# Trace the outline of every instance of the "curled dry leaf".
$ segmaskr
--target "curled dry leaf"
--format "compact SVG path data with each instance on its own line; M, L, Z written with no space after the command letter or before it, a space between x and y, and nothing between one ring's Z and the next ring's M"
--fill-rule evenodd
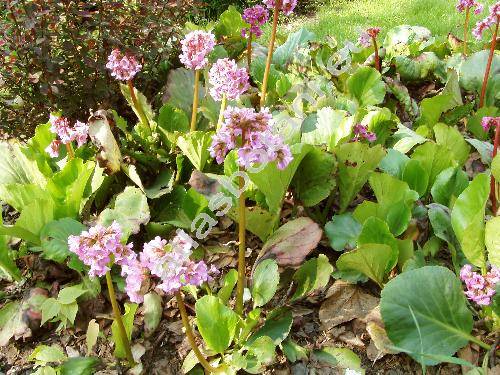
M374 361L381 358L387 354L396 354L400 352L390 349L393 344L388 337L381 317L380 311L380 307L376 306L363 320L366 324L366 330L370 336L371 340L370 345L371 350L367 350L367 355L370 360Z
M328 292L329 297L322 305L319 312L319 317L324 330L328 330L343 323L348 322L356 318L363 319L374 308L378 305L380 299L365 292L358 286L338 279L332 286Z
M96 159L98 160L99 166L105 169L106 173L111 174L117 173L120 169L121 165L122 157L119 147L111 130L110 124L107 118L105 110L100 110L95 112L90 116L88 121L89 129L89 135L92 141L98 149L98 153Z
M294 267L300 265L311 251L316 248L322 236L322 230L317 223L306 217L302 217L292 221L288 222L277 230L267 241L260 252L259 257L256 264L266 259L275 259L278 264L283 267L288 266Z

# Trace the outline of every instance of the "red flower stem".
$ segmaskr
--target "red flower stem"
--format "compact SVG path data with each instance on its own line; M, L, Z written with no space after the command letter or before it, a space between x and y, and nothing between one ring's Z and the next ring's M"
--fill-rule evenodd
M128 80L127 82L133 104L136 109L137 109L140 121L144 124L146 125L150 132L151 132L151 130L149 122L147 118L144 113L142 106L138 100L135 91L132 80Z
M372 37L372 40L375 53L375 66L378 71L381 72L381 65L379 53L378 46L377 42L375 37Z
M249 35L247 45L247 57L248 71L250 74L252 59L252 45L253 33L249 31Z
M193 103L192 110L191 124L190 128L191 132L192 132L196 131L197 119L197 115L199 99L199 85L201 70L195 70L194 91Z
M175 294L176 299L181 316L182 322L185 329L188 340L191 347L199 362L204 368L204 369L210 373L217 372L217 369L211 366L210 364L201 352L196 343L194 335L191 327L186 309L183 298L180 292L178 290Z
M235 309L237 314L242 315L243 311L243 298L245 283L246 266L245 262L246 242L246 217L245 194L244 189L245 181L243 177L239 177L239 188L240 192L238 210L238 233L239 241L238 264L238 276L236 294L236 304ZM243 128L242 135L242 147L245 143L245 131ZM240 172L246 171L243 167L239 167Z
M466 57L468 52L467 49L468 32L470 17L470 8L468 7L467 6L466 11L464 26L464 34L463 49L463 53Z
M492 211L494 216L497 216L498 207L498 203L496 195L496 182L494 177L492 174L491 178L490 193L490 199L492 203ZM494 159L497 154L500 143L500 125L499 125L497 126L496 126L494 142L493 157Z
M273 21L273 25L271 37L269 42L267 59L265 71L263 80L261 96L260 101L260 108L264 107L266 99L267 89L272 60L277 30L279 15L279 11L281 4L281 0L276 0L275 3Z
M126 354L127 359L131 368L136 364L132 354L130 345L123 321L119 305L118 305L114 288L113 283L109 270L106 274L106 278L107 286L112 307L115 320L118 326L119 335Z
M486 91L490 72L493 58L495 52L497 35L498 33L499 23L500 19L497 19L497 21L494 32L492 38L490 49L490 52L487 64L485 73L481 92L479 108L482 108L484 105Z

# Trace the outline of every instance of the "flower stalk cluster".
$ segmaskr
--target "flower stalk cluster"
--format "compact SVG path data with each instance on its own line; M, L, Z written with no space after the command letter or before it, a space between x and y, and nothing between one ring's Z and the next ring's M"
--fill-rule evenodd
M459 0L456 6L457 11L461 13L465 11L464 32L463 48L463 52L464 56L467 56L467 51L468 45L467 47L468 40L469 26L471 11L472 9L476 15L481 13L483 10L483 4L479 3L474 0Z
M140 102L137 98L133 82L134 77L141 71L142 65L138 63L136 57L129 53L123 54L119 49L114 49L109 56L106 68L110 70L111 76L117 79L117 80L127 82L128 87L133 104L137 111L140 121L147 126L150 133L151 131L151 127L148 119Z
M196 129L198 105L199 103L199 85L202 68L203 70L208 64L208 56L214 49L216 42L215 36L211 33L206 32L199 30L188 33L181 42L182 49L182 53L180 56L180 60L185 66L188 69L195 70L194 91L191 122L191 131L195 131Z
M492 266L491 270L484 275L484 276L477 272L472 271L472 265L467 264L460 270L460 278L465 284L467 289L465 293L468 299L482 306L487 306L491 304L493 296L495 295L495 290L496 284L500 282L500 268Z
M380 73L381 69L381 65L378 46L377 39L379 33L380 33L381 29L377 27L372 27L362 32L358 40L361 45L366 48L373 46L375 55L375 66Z
M53 140L45 150L50 156L54 158L59 156L59 151L61 144L65 144L69 159L74 159L74 152L72 142L76 140L78 148L82 146L87 142L89 129L88 124L78 121L72 126L67 118L51 115L49 121L51 126L50 129L52 133L57 135L58 139Z
M498 153L498 149L500 146L500 117L484 117L481 124L483 128L486 132L490 132L490 128L494 128L494 141L493 152L492 157L495 158ZM490 199L492 203L492 209L493 215L497 215L498 210L497 187L497 183L494 176L492 174L491 178L490 189Z
M247 58L248 72L250 72L252 60L252 45L253 37L260 38L263 32L261 27L268 21L269 17L269 13L267 9L261 5L256 5L252 7L245 9L242 16L243 20L249 24L249 27L242 30L242 36L247 38Z
M490 8L490 12L488 16L483 20L478 22L475 28L472 32L475 37L479 40L482 39L484 31L487 29L492 29L492 37L490 45L490 51L487 63L484 77L481 91L480 98L479 108L482 108L484 105L486 92L494 54L495 54L496 44L498 33L500 18L500 2L498 2Z

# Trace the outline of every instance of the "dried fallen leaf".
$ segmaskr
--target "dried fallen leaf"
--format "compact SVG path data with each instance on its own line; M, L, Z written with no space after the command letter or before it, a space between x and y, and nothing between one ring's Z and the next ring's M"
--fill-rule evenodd
M95 144L99 151L96 157L100 167L105 169L106 173L111 174L117 173L120 169L121 165L122 157L119 147L111 130L109 122L106 115L106 111L100 110L92 114L88 120L89 130L89 135L93 143Z
M360 287L338 279L332 286L328 292L329 297L322 305L319 312L319 317L324 330L328 330L338 325L352 320L356 318L364 318L372 309L378 305L379 299L363 291Z
M300 265L311 251L316 248L322 236L322 230L317 223L306 217L302 217L288 222L281 227L267 240L260 253L257 263L266 259L275 259L279 266L296 266Z

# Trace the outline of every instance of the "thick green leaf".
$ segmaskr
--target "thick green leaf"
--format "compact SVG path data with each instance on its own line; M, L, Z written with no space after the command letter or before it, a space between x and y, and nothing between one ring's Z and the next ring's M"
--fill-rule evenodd
M16 264L10 253L10 248L8 244L8 237L0 235L0 280L5 277L9 281L15 280L16 281L21 281L21 273ZM2 218L0 214L0 226L2 223Z
M385 151L380 145L370 148L367 144L359 142L353 142L341 145L337 150L338 166L338 183L340 191L340 207L341 211L345 210L366 182L370 174L378 165L385 155Z
M295 272L293 279L297 286L296 290L291 298L291 302L307 296L312 292L318 289L325 287L330 279L330 276L333 271L333 267L329 262L328 258L325 255L321 254L316 258L314 258L307 261Z
M26 184L35 184L43 188L46 186L46 178L40 171L36 162L28 159L23 153L20 144L14 143L0 142L0 180L1 184L17 183Z
M429 173L422 166L420 161L416 160L411 160L406 163L402 175L402 180L408 184L409 188L417 192L420 197L426 193L429 181Z
M484 240L485 228L485 219L484 219L486 203L487 203L490 189L489 184L489 176L486 174L478 174L470 184L457 199L453 208L451 215L451 222L455 233L461 245L464 254L471 263L479 267L484 267L486 262L485 255L485 244Z
M428 141L428 139L410 129L405 126L400 124L398 127L398 132L394 133L394 137L397 141L393 148L395 150L399 152L404 154L408 153L411 149L417 145L422 144Z
M334 175L335 173L336 165L334 156L315 147L311 152L307 154L300 165L294 178L293 185L295 186L298 198L307 207L311 207L316 205L328 197L334 188L336 183Z
M389 245L375 244L365 244L350 252L341 255L337 261L336 265L339 271L357 271L362 273L377 283L382 289L387 271L394 262L394 258L397 262L397 253L395 254L393 249Z
M282 342L282 348L283 352L287 358L291 363L293 363L300 360L305 360L308 358L307 349L306 349L299 345L297 343L290 339L286 339L286 340Z
M30 236L29 238L22 235L19 237L25 240L36 244L40 244L39 236L43 227L54 219L54 202L51 200L37 200L27 205L16 222L12 234L6 233L4 234L15 236L13 237L18 237L15 232L18 228L21 232L26 231L35 237L33 238Z
M138 102L141 107L143 112L147 119L150 124L154 121L154 114L151 106L148 102L144 94L143 94L134 87L134 92ZM131 92L129 86L124 84L120 84L120 88L123 95L134 112L139 120L139 121L143 122L140 116L140 111L135 105L133 101L131 96Z
M499 154L493 158L491 166L491 172L494 177L497 181L500 181L500 154Z
M383 102L386 92L386 88L380 74L376 69L369 67L360 67L355 73L351 75L347 81L347 87L351 96L356 99L360 107L363 107L371 105L377 105Z
M62 362L67 358L60 346L56 345L49 346L45 345L38 345L28 358L29 361L34 361L40 364L54 363Z
M279 281L279 277L278 266L275 260L271 259L266 259L257 265L253 274L251 292L253 300L253 308L260 307L270 301L276 292Z
M440 362L424 356L420 354L446 355L450 356L469 342L473 321L472 314L467 306L461 283L451 271L443 267L433 266L429 266L402 273L388 283L382 292L381 307L381 313L389 339L398 347L412 352L411 356L422 364L433 365Z
M486 245L488 252L488 259L489 263L497 267L500 267L500 217L498 216L493 218L486 223L485 234L485 239Z
M99 222L104 225L107 226L111 225L113 221L117 221L121 228L125 238L131 235L139 232L141 224L146 224L150 218L150 212L146 196L138 188L132 187L126 187L124 191L117 196L113 208L108 208L101 212L99 216Z
M470 147L465 140L461 133L455 128L445 125L447 124L439 123L433 127L437 144L441 145L447 148L449 152L453 155L455 160L459 166L463 166L467 160L469 156L470 151Z
M170 71L167 80L166 89L164 97L164 102L168 102L172 107L179 108L185 112L189 119L191 117L194 93L194 71L183 68L179 68ZM202 84L200 82L200 100L203 98L204 92Z
M218 296L224 304L227 304L230 298L234 288L236 286L237 282L238 275L237 270L233 269L230 269L226 275L224 277L222 287L218 292L217 296Z
M95 357L73 357L67 359L60 367L60 375L91 375L95 373L96 369L100 362L100 359Z
M58 302L61 304L70 304L76 301L78 297L82 295L87 291L83 289L82 284L78 284L78 285L67 287L61 290L58 294Z
M351 350L347 348L335 347L325 347L320 350L315 350L313 353L313 358L317 361L325 363L334 368L348 369L355 370L361 370L361 359Z
M217 22L214 26L214 32L217 37L221 39L226 38L235 39L242 38L241 31L244 28L248 26L246 22L243 21L241 13L232 5L230 5L229 8L220 15Z
M459 245L452 226L451 221L451 214L449 209L445 206L435 203L429 205L428 215L435 235L439 238L449 243L454 247L458 247Z
M74 158L66 163L63 169L59 172L53 175L47 184L47 188L56 204L55 209L55 214L56 218L70 217L77 218L81 208L87 184L94 171L95 163L90 161L86 162L78 158Z
M351 134L354 123L354 117L348 115L348 112L343 110L335 110L330 107L325 107L318 110L316 117L316 121L305 122L302 131L302 142L314 145L326 145L328 151L332 151L335 146L343 139L347 137Z
M68 237L71 235L79 235L82 231L86 229L86 226L71 218L65 218L59 220L53 221L44 226L40 234L44 258L61 263L65 261L67 257L71 255L68 246Z
M403 81L421 81L430 77L440 65L440 60L434 52L425 52L415 58L404 56L395 56L394 61L397 73L398 73Z
M173 107L171 104L167 103L162 106L159 112L158 120L158 129L162 137L163 142L167 144L175 144L176 136L174 133L177 132L183 134L189 132L190 128L189 120L186 114L182 109Z
M353 217L351 213L347 213L343 214L332 216L332 220L325 225L325 233L329 240L332 248L337 251L343 251L347 246L351 249L355 247L357 239L361 231L362 225Z
M125 312L122 316L122 318L125 329L129 341L130 343L133 328L134 318L138 305L133 303L125 303ZM122 342L120 332L117 324L114 320L111 326L112 332L111 340L113 341L115 345L114 356L118 358L126 358L125 348Z
M469 180L467 174L459 168L455 168L451 167L442 171L437 177L431 189L432 196L435 202L450 207L452 207L456 199L469 184Z
M52 200L52 198L48 191L35 184L12 183L10 184L0 184L0 199L15 209L16 211L21 212L31 203L36 200L44 199L45 200Z
M177 140L177 145L189 159L193 165L197 170L202 171L211 155L208 150L212 142L212 132L195 131L178 137Z
M445 169L454 166L452 154L450 153L448 149L443 146L430 142L426 142L426 143L417 147L413 153L411 159L420 161L422 166L429 174L429 179L428 189L429 191L435 181L437 176Z
M302 28L294 33L290 33L286 42L280 46L275 50L273 54L273 58L272 63L280 67L283 67L292 60L297 49L301 47L307 46L309 42L313 41L317 38L315 34L307 30Z
M234 311L227 307L215 296L204 296L196 302L195 308L196 312L198 330L203 338L208 348L218 353L223 353L230 345L233 340L239 319L238 315Z
M402 178L403 173L404 169L410 158L401 152L392 148L387 150L387 154L380 163L379 168L384 172L400 179Z
M270 163L261 171L257 173L248 173L251 180L265 196L268 207L270 212L276 212L280 211L282 202L294 175L301 162L304 158L311 150L312 146L304 144L296 144L291 146L291 150L294 160L283 170L279 170L276 165L276 163Z
M482 85L485 73L489 52L488 50L483 50L470 55L460 66L460 84L466 91L475 92L480 92ZM493 59L490 73L490 77L500 74L500 56L495 55Z
M263 366L271 364L275 356L275 349L276 345L270 337L266 336L262 336L257 339L250 345L245 346L245 349L247 349L246 358L247 365L244 370L253 374L258 374L262 373L264 369Z
M144 297L144 327L146 336L151 336L157 328L161 320L163 314L162 299L157 293L153 292L148 292Z
M278 314L267 319L264 325L254 334L247 340L247 345L252 345L253 341L254 342L261 337L266 336L270 337L273 341L275 345L279 345L283 340L285 340L289 333L293 322L292 311L285 309Z

